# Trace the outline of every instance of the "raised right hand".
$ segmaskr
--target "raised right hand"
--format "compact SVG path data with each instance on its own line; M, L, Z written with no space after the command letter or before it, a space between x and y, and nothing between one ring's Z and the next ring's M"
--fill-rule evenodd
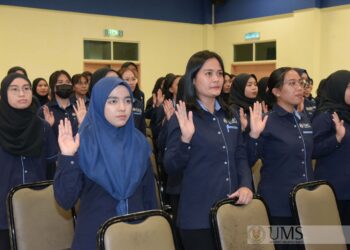
M49 123L51 127L52 127L55 121L55 120L54 116L52 111L51 113L47 105L44 105L43 108L44 119Z
M264 118L262 118L263 113L262 112L262 104L258 102L255 102L252 109L252 107L249 107L250 113L250 128L251 130L249 134L251 138L258 139L261 133L264 129L265 128L268 117L266 114Z
M64 120L60 120L60 123L58 127L59 132L58 137L58 142L62 155L73 156L79 148L80 142L79 134L77 133L75 137L76 138L73 138L72 129L70 121L66 118Z
M183 142L188 143L190 142L195 131L195 129L193 121L193 114L191 110L187 115L186 104L182 101L180 101L179 104L175 105L177 106L177 110L175 112L176 115L178 120L181 131L182 134L181 139Z

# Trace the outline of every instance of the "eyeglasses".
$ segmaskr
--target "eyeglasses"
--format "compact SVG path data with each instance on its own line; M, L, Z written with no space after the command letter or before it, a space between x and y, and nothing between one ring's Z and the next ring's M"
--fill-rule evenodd
M289 86L294 87L294 88L298 86L302 88L304 88L304 87L307 83L307 81L303 79L299 79L301 80L290 80L286 82Z
M25 94L31 93L32 91L31 86L27 85L21 87L15 86L10 86L8 89L8 93L9 91L12 95L16 95L16 96L20 95L21 91Z

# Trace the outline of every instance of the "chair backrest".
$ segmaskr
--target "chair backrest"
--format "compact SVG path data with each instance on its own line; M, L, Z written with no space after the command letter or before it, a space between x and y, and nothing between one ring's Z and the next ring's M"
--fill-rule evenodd
M97 235L98 247L101 250L112 250L116 249L121 250L175 250L176 246L173 227L171 219L169 215L163 211L159 210L151 210L149 211L136 213L112 218L105 222L100 228Z
M65 211L56 203L53 192L52 181L46 181L29 184L26 184L15 187L9 192L7 202L7 208L9 224L11 243L13 250L41 250L64 249L69 249L72 243L74 234L73 211Z
M326 237L339 243L334 245L324 244L307 244L310 240L314 242L316 236L316 240L322 240L323 237L318 233L319 231L312 231L301 228L306 249L334 249L346 249L344 235L341 227L341 223L337 206L335 194L331 185L325 181L316 181L299 184L295 186L291 194L292 204L294 215L301 226L339 226L337 227L332 227L332 231L327 231Z
M236 205L234 200L230 199L226 199L217 203L211 210L211 215L215 236L218 249L226 250L241 249L260 249L264 250L266 249L270 250L275 249L273 244L249 244L248 240L251 236L249 230L249 226L259 225L269 226L269 221L268 212L264 202L260 197L256 196L248 205ZM269 235L265 235L264 237L269 237Z

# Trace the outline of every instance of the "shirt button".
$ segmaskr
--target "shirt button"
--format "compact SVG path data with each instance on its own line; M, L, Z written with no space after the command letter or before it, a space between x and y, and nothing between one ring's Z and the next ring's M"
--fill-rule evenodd
M23 171L27 174L28 172L28 170Z
M213 121L216 121L216 118L214 116Z
M296 128L296 125L294 125L294 128Z
M227 148L225 147L227 146L222 146L223 149Z
M304 174L301 176L305 177L307 175Z
M229 180L229 178L226 178L227 183Z
M301 139L301 136L297 137L300 139Z
M302 161L301 164L304 164L306 162Z
M191 146L188 146L188 149L191 149Z
M74 163L74 161L70 161L70 164L73 165Z
M227 161L225 161L224 164L227 165Z
M218 134L221 134L220 130L219 132L218 130Z
M301 149L302 152L304 152L304 149Z

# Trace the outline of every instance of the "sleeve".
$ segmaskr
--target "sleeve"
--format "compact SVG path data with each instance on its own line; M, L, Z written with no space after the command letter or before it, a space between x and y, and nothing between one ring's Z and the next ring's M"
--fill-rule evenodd
M176 117L175 115L171 117L168 126L168 133L163 162L165 170L169 175L179 174L184 170L187 165L190 158L191 152L191 143L185 143L181 141L181 131Z
M248 164L246 148L244 144L242 132L238 132L237 140L238 138L237 146L235 154L235 157L237 169L239 180L239 186L242 187L246 187L252 190L253 190L252 185L253 181L252 180L252 174Z
M313 119L312 128L313 126L314 144L313 152L312 156L316 159L331 153L342 145L338 142L335 135L336 133L333 122L329 113L320 113Z
M158 138L158 136L162 126L162 122L165 116L165 111L164 113L163 105L158 106L160 107L155 108L151 119L151 128L153 136L155 139L156 141Z
M263 140L260 135L259 139L255 139L249 136L249 133L245 138L245 143L248 161L249 166L252 167L253 167L256 162L260 157L261 159L261 155Z
M152 163L148 162L148 167L143 181L144 181L143 193L144 205L145 210L158 209L160 209L157 204L157 195L155 187L156 184L155 179L153 175L151 164Z
M79 160L77 155L73 156L69 156L59 155L58 160L58 167L55 175L54 182L54 192L55 198L59 205L65 209L69 209L73 207L76 203L80 196L84 183L84 176L79 166Z
M49 124L45 121L42 122L44 122L44 126L46 141L45 145L46 149L46 159L48 164L53 163L57 160L58 154L58 150L57 139L53 132L53 131Z

